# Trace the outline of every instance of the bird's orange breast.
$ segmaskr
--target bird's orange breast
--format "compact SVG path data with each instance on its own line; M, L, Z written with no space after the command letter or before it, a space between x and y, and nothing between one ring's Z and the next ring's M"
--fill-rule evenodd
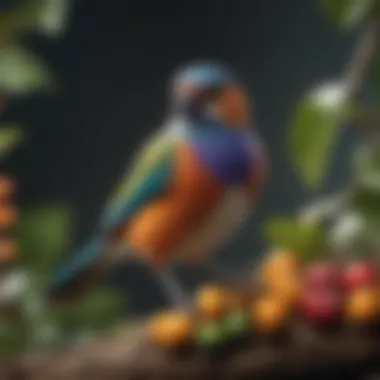
M225 189L210 176L198 162L194 153L190 146L184 145L178 149L172 182L164 196L147 206L136 215L127 227L124 233L124 239L136 253L145 256L150 261L157 265L164 265L170 261L177 248L204 220L215 208L225 195Z

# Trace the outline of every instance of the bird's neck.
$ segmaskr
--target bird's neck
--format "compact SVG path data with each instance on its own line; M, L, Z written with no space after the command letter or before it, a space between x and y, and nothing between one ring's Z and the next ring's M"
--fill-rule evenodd
M181 112L177 113L173 113L170 118L179 119L185 121L188 125L194 128L201 125L203 130L205 125L209 129L213 128L220 129L225 132L229 132L234 133L233 130L241 129L241 130L245 129L249 129L249 122L247 126L229 125L225 122L221 120L216 116L210 113L184 113Z
M172 132L185 136L191 141L206 141L211 144L218 144L225 140L226 143L241 140L249 140L256 139L255 129L250 126L245 127L238 130L231 128L216 119L202 119L189 117L188 115L178 114L171 114L166 125Z

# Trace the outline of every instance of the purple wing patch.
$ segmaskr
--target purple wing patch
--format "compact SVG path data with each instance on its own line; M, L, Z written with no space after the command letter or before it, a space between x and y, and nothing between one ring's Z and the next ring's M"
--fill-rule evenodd
M234 133L233 134L214 136L211 138L196 139L194 146L197 155L202 165L204 165L216 179L226 185L243 185L249 178L253 169L254 159L253 161L254 153L255 141L251 133Z

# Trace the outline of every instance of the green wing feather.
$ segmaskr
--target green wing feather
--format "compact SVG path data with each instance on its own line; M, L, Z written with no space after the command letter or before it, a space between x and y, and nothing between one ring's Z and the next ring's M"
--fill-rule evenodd
M140 150L132 165L131 170L127 171L123 178L117 187L107 206L102 219L102 227L108 230L117 228L125 223L137 212L148 203L162 194L170 183L172 175L172 167L175 150L179 140L176 136L164 130L153 136Z
M142 148L135 159L131 170L126 173L110 200L100 221L101 234L90 240L86 244L73 254L72 258L55 273L52 280L51 289L59 289L70 283L96 262L107 247L107 233L123 225L146 205L154 199L162 195L172 180L174 156L179 140L176 135L165 129L153 136Z

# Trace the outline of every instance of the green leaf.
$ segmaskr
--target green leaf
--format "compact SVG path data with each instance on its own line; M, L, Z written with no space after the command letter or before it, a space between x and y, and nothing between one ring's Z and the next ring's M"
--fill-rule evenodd
M360 215L364 217L367 222L376 223L380 229L380 192L372 189L364 188L364 187L358 189L352 196L350 202L350 208L354 211Z
M62 35L66 30L68 18L69 8L71 4L71 0L26 0L21 3L15 4L5 11L0 11L0 45L4 46L18 40L20 36L30 33L39 33L52 38Z
M14 96L20 96L39 91L51 90L53 84L53 79L51 73L42 61L27 50L21 46L16 45L0 47L0 92Z
M41 276L41 282L44 282L51 273L52 268L58 263L61 255L68 247L70 236L71 213L67 206L61 205L45 205L27 211L21 215L19 230L19 242L22 255L21 260L26 265L33 271L35 276Z
M340 27L344 29L351 29L356 27L368 19L372 12L374 12L376 8L376 0L321 0L320 3L323 9L329 18L336 24Z
M342 128L342 124L349 111L349 108L346 101L346 91L344 86L338 83L325 85L316 89L301 101L296 109L290 131L290 152L292 164L295 170L305 185L312 189L316 189L320 187L325 176L333 151Z
M64 341L65 335L59 328L55 326L55 324L44 321L42 321L39 325L35 326L33 330L33 348L32 346L33 351L40 350L45 350L52 347L56 347L60 345L61 341Z
M35 278L31 278L28 285L30 285L23 292L20 305L20 309L25 319L30 323L34 325L41 319L44 313L46 306L46 300L43 296L42 292L40 292L36 283Z
M36 23L36 27L38 31L49 37L56 37L60 35L65 32L67 25L68 15L70 3L70 0L40 0L39 3L40 4L37 12Z
M15 5L6 11L0 11L0 46L9 45L21 35L25 33L29 30L31 21L34 16L33 8L31 8L27 5Z
M52 320L56 320L59 324L73 328L77 328L81 329L85 327L87 329L103 330L113 327L115 323L119 322L124 313L122 300L120 296L114 292L113 292L103 290L92 293L83 300L79 306L59 307L54 307L49 311Z
M0 126L0 160L6 158L10 154L18 147L21 142L23 137L21 129L17 127L5 125L6 126Z
M380 228L380 184L379 171L375 174L370 174L369 172L366 178L364 172L362 181L358 182L350 197L350 201L348 205L350 211L356 215L361 219L363 226L360 234L356 237L360 246L373 251L373 249L380 250L380 236L379 232Z
M353 156L353 178L356 189L365 189L374 192L380 192L380 153L366 146L361 146L356 151Z
M6 357L14 355L18 355L26 352L30 342L30 333L28 328L25 323L15 323L2 318L0 321L0 357Z
M380 153L376 147L366 146L362 146L353 154L353 188L350 195L348 206L349 210L360 218L364 224L363 231L360 235L360 246L380 248L380 236L378 232L380 229Z
M289 218L276 218L268 220L264 226L264 235L270 242L273 245L281 248L290 249L303 254L306 259L311 259L319 255L322 255L326 253L326 243L327 241L325 231L317 224L308 224Z

